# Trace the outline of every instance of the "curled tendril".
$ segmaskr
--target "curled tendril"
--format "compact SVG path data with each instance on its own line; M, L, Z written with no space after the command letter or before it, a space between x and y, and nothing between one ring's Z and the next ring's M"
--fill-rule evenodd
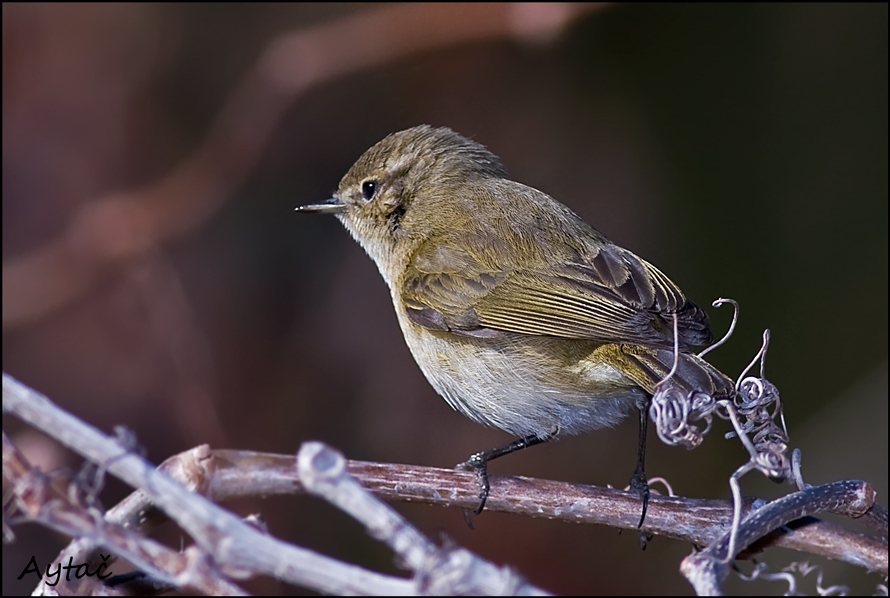
M674 376L678 368L679 360L679 346L678 323L677 313L673 314L673 337L674 341L673 346L673 360L672 367L668 374L661 380L660 380L656 386L657 389L662 387L667 384L670 379Z
M666 386L658 389L653 397L649 413L650 417L655 424L660 439L665 443L673 446L682 445L693 449L703 441L703 435L698 428L690 423L690 405L683 390L675 386Z
M701 351L698 355L698 357L702 357L713 350L727 342L734 332L736 326L738 321L739 313L739 305L737 301L727 298L719 298L712 302L712 306L719 307L724 304L729 303L733 305L734 309L733 317L729 328L723 337L715 343Z
M712 423L712 415L716 401L705 392L695 392L689 393L675 386L666 386L657 390L652 400L649 414L663 443L674 446L680 445L690 449L697 447L710 430ZM694 423L704 420L706 426L701 426Z
M761 378L765 378L765 356L768 348L770 337L770 332L767 328L763 334L763 342L761 348L747 367L743 370L738 379L736 390L738 392L740 384L749 370L760 360L761 362Z
M734 559L737 535L741 517L742 501L739 479L754 468L774 480L795 479L799 486L803 484L796 461L787 457L788 439L778 389L765 378L765 361L770 339L770 330L764 330L762 347L739 377L732 397L717 399L705 392L681 388L669 382L676 372L679 356L676 315L674 321L674 363L669 373L656 385L649 412L661 440L670 445L681 445L691 449L701 444L705 435L710 431L714 416L730 420L734 431L727 434L727 438L738 437L749 453L749 460L729 476L734 502L733 523L726 560ZM715 306L730 302L735 308L733 320L725 336L719 341L699 354L699 358L724 343L733 334L738 318L739 304L731 299L717 299ZM745 376L760 360L760 377Z
M805 490L813 486L804 482L803 479L801 469L801 452L799 448L796 448L792 453L792 473L794 482L800 491Z
M788 584L788 588L783 595L801 595L800 583L795 574L800 574L801 580L816 571L816 593L821 596L848 595L850 590L847 586L839 585L823 587L823 572L821 567L813 566L806 562L795 562L784 568L779 572L773 573L769 572L768 567L765 563L759 563L752 571L749 576L737 571L739 578L745 581L753 581L757 579L768 581L783 581Z

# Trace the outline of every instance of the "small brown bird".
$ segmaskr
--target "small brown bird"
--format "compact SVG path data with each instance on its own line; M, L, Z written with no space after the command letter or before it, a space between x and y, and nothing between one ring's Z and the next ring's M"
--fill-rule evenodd
M342 179L335 195L326 202L299 207L299 211L335 214L376 263L390 290L396 314L410 351L431 385L453 408L477 422L501 429L520 438L505 447L475 454L462 466L474 468L480 476L480 513L489 492L485 463L504 454L561 436L614 425L632 408L639 407L641 420L640 458L631 485L643 496L643 518L648 494L643 465L648 400L673 367L675 339L679 348L678 367L670 382L690 391L703 391L715 397L732 396L734 382L691 351L713 342L706 315L662 272L631 252L613 244L564 205L544 193L510 179L497 157L481 145L448 129L423 125L391 134L364 153Z

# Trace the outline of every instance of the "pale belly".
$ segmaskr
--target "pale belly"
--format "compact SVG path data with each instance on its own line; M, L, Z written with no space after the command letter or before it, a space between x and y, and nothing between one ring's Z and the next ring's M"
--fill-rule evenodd
M513 334L497 338L476 338L429 330L410 322L404 314L397 314L409 348L430 384L455 409L475 421L504 430L516 436L560 434L573 434L615 425L635 406L644 404L647 394L614 366L596 363L589 357L600 344L594 341L561 339Z

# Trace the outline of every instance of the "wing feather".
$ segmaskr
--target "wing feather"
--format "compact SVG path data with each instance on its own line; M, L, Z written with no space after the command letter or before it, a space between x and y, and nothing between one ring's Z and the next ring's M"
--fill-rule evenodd
M678 288L658 270L634 256L623 271L611 266L601 269L578 265L572 265L547 271L531 269L488 271L480 264L464 258L462 272L429 272L411 271L402 285L402 293L414 321L430 328L469 332L481 328L524 334L627 343L664 348L673 347L672 314L677 313L681 349L685 350L711 342L706 315L686 299ZM609 280L602 279L601 273L608 273ZM434 266L427 258L425 266Z
M424 327L480 336L504 332L631 344L668 349L673 347L673 315L677 316L680 348L685 351L712 342L706 314L687 299L679 288L662 272L636 255L609 242L561 204L532 189L520 185L522 193L513 197L528 199L519 212L485 219L481 210L473 231L445 231L424 241L415 251L397 285L411 320ZM546 222L559 216L560 222ZM519 185L506 180L503 185Z

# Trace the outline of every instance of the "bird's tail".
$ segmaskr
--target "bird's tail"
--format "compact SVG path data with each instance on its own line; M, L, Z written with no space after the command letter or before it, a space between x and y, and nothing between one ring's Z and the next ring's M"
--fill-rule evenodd
M649 348L636 345L614 345L604 347L609 359L644 389L648 394L654 394L657 384L666 378L673 367L675 353L671 350ZM670 381L688 391L697 391L704 392L717 399L731 398L735 392L735 382L703 359L692 353L680 353L676 371Z

